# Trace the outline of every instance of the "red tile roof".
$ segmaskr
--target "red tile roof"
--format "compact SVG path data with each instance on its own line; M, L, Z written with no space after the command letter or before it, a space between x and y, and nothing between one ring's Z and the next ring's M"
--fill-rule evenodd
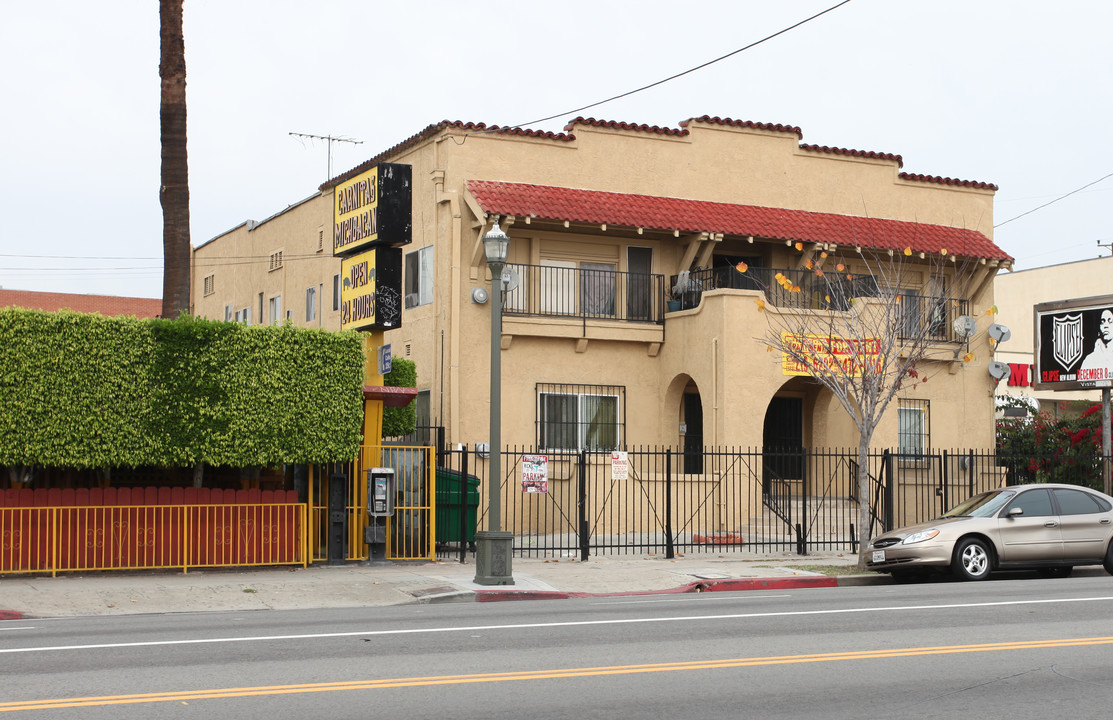
M687 232L710 232L793 241L833 243L842 246L857 246L931 253L935 254L944 249L957 256L1004 260L1012 258L980 232L959 228L921 223L756 206L493 181L467 180L467 187L486 213L552 220Z
M161 299L81 294L59 293L0 289L0 307L15 307L48 311L69 310L85 313L99 313L106 316L134 316L140 318L156 318L161 313L162 303Z

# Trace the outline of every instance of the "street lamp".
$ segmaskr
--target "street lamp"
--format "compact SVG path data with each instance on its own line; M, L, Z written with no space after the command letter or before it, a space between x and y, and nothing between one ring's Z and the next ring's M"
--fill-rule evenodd
M511 571L513 535L500 529L501 507L500 498L501 476L501 339L503 272L508 252L509 238L500 228L497 221L483 239L485 256L492 275L491 296L490 418L489 463L488 486L489 499L488 516L488 530L476 532L477 547L475 583L483 585L514 585Z

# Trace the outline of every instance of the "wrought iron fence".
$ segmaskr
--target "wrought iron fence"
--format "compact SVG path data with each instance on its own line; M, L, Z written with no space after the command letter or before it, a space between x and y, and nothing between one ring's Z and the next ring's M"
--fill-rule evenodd
M867 455L865 509L858 479L859 465L856 450L703 449L702 464L689 462L691 451L672 448L634 448L613 456L610 452L541 452L525 447L504 450L500 480L501 528L514 533L514 554L525 557L562 557L584 559L595 554L654 553L665 555L742 550L761 553L857 552L861 523L868 523L871 535L900 526L932 519L970 496L989 489L1032 480L1023 470L1039 459L1001 456L987 451L939 451L915 456L883 451ZM438 510L438 555L463 557L478 528L486 527L487 459L467 450L452 450L444 456L445 467L438 469L438 484L442 471L472 478L451 500L452 521L445 525ZM545 457L546 486L522 483L522 461ZM1100 464L1055 479L1100 487Z

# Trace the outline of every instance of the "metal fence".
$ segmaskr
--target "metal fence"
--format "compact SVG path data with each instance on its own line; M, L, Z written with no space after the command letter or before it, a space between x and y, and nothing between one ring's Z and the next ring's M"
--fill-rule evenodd
M503 451L500 497L503 510L502 529L513 533L516 556L587 559L590 555L628 553L686 554L740 550L763 553L857 552L862 509L856 450L705 449L696 453L670 448L637 448L614 456L609 452L547 452L519 447ZM1039 465L1033 458L1005 457L986 451L964 450L911 455L882 451L868 454L866 508L871 534L936 517L966 498L991 488L1035 480L1026 469ZM487 459L467 449L443 453L439 473L456 473L473 478L471 485L459 484L459 495L438 495L438 517L452 518L437 529L437 552L441 557L462 556L474 539L474 529L487 527ZM1100 487L1100 460L1071 474L1062 472L1055 480ZM522 481L523 458L535 469L538 455L545 457L545 487Z

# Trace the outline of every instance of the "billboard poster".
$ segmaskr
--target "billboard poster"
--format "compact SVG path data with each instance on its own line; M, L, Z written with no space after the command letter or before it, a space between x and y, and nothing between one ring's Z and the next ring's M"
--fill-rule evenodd
M412 227L411 166L402 164L380 163L362 173L335 186L334 195L333 256L341 256L351 254L375 246L402 246L411 242Z
M369 331L396 328L401 325L401 249L382 247L341 258L341 330Z
M547 455L522 455L521 460L521 478L523 493L548 493L548 474Z
M1113 387L1113 295L1038 304L1034 308L1036 346L1034 351L1035 365L1032 372L1032 386L1039 390L1070 390Z

